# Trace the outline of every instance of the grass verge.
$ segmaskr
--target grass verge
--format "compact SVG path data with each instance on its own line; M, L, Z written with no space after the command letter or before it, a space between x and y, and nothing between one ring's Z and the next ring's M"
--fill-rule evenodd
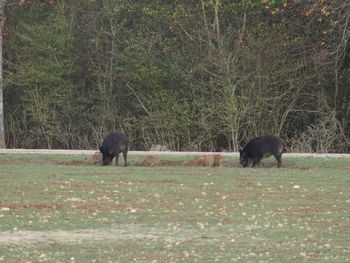
M137 166L144 156L129 156L130 167L103 167L91 165L91 157L81 156L0 154L0 261L13 262L210 262L350 262L350 176L350 161L345 158L285 158L283 168L277 170L274 159L265 159L262 167L246 169L237 168L237 159L226 157L224 167L185 167L180 165L152 167ZM177 164L194 157L158 156L162 159Z

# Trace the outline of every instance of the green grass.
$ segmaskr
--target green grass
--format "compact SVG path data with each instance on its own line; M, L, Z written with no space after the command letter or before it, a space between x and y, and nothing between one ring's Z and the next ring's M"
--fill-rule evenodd
M350 262L350 160L343 158L284 158L283 168L277 169L272 158L264 160L262 168L237 168L237 158L225 157L226 166L217 168L174 166L144 167L134 165L142 161L143 156L129 156L130 167L103 167L90 165L91 156L1 154L0 162L0 262L190 262ZM195 157L160 156L161 159L180 163Z

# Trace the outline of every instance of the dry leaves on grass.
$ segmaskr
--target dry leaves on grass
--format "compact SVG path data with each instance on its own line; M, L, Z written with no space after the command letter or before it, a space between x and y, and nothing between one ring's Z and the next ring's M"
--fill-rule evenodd
M183 163L184 166L197 166L212 167L221 166L221 162L222 156L219 154L209 154L207 155L202 155L197 157L193 160L188 161Z

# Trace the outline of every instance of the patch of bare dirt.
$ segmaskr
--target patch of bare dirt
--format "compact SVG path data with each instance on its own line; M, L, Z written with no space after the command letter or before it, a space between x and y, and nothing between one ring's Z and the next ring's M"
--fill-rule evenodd
M1 159L0 164L16 164L33 163L53 163L53 161L46 158L42 158L38 159L31 160L31 159L26 160L26 159L9 160L2 160Z
M210 167L223 166L222 163L222 156L219 154L206 154L208 155L203 155L196 157L192 160L183 162L184 161L179 161L161 160L158 158L151 155L147 156L145 156L143 161L135 166L139 166L151 167L158 166L199 166Z
M0 202L0 209L28 209L47 210L56 210L62 208L62 205L58 204L47 204L43 203L37 204L21 204L17 203L7 204L1 204Z
M0 161L0 164L16 164L14 165L29 163L43 163L57 165L77 166L90 165L100 165L100 164L93 160L89 161L83 161L75 160L68 162L61 162L44 158L39 158L41 159L36 159L32 160L28 159L29 160L24 159L12 160L4 160Z
M151 156L146 156L142 162L140 163L128 165L131 166L142 166L146 167L163 166L182 166L184 162L180 161L164 160L159 160L161 159ZM150 157L152 158L149 158Z
M74 161L66 162L56 162L53 164L59 165L74 166L78 166L95 165L99 165L101 164L96 164L92 161L84 161L72 160Z
M151 155L150 156L146 156L142 162L141 161L140 166L145 166L149 167L158 166L160 163L160 159Z
M144 206L143 207L139 206L126 204L118 204L114 205L110 204L93 204L91 205L89 204L85 205L76 205L69 208L67 209L78 210L85 210L90 211L90 212L111 210L121 212L129 211L135 209L142 210L140 209L145 209L148 207Z
M9 164L21 164L26 162L23 160L2 160L1 162L0 160L0 164L6 164L4 165Z
M140 180L136 182L145 183L158 183L162 184L167 183L178 183L174 180L150 180L148 181Z
M160 164L158 165L163 166L183 166L183 162L181 161L177 161L165 160L161 160Z
M102 153L98 151L94 153L92 157L92 161L94 165L101 165L102 163Z
M221 166L221 162L222 156L219 154L213 154L209 155L202 155L195 158L194 159L183 163L184 166L197 166L212 167Z

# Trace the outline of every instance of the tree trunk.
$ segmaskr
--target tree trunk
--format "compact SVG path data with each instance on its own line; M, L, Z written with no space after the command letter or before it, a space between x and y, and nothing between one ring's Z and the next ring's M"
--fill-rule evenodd
M2 57L3 51L3 30L5 15L4 17L4 12L5 4L6 0L0 0L0 148L4 148L6 147L5 142L4 119L4 115L3 98L3 55Z

